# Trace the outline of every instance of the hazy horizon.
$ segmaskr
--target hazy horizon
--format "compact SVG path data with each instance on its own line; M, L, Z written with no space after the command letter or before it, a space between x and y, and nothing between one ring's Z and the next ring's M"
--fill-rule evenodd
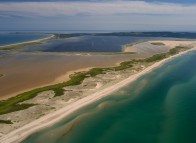
M100 31L98 30L113 31L160 31L189 32L196 31L196 22L195 18L196 12L196 2L192 0L170 0L143 0L139 1L135 0L70 0L40 0L42 1L34 0L0 0L0 30L13 30L18 31L27 30L31 31L36 30L48 30L74 30L78 31L89 30Z

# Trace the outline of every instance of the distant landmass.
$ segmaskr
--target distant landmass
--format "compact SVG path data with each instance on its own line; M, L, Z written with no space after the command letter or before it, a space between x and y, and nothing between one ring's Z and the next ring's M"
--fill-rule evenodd
M57 37L62 38L72 37L88 35L101 36L126 36L143 37L163 37L180 38L184 38L195 39L196 37L196 33L188 32L114 32L110 33L80 33L64 34L55 34Z

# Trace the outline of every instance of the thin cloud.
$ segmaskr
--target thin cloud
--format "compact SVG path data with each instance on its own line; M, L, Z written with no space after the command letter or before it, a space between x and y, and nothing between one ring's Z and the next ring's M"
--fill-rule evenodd
M27 15L40 16L48 16L46 17L62 15L69 16L73 16L82 14L85 15L106 15L127 14L166 14L187 15L195 15L196 13L196 5L184 5L180 4L162 3L152 3L141 1L119 1L115 2L63 2L16 2L4 3L0 3L0 14L2 15L6 13L6 12L10 14L11 13L17 14L18 13L23 13Z

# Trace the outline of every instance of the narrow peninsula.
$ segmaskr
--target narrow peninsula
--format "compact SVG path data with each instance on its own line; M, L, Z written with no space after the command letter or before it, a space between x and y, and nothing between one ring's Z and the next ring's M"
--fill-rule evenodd
M120 63L118 66L116 66L105 68L93 68L87 71L83 71L71 74L69 80L64 82L53 85L43 87L39 88L23 93L19 94L16 96L0 102L0 116L1 120L0 124L1 130L0 129L1 136L0 141L3 143L20 142L31 134L38 130L42 129L44 127L49 126L79 109L95 101L108 95L126 85L134 81L140 77L158 67L164 63L175 57L179 56L187 52L195 49L195 41L166 41L149 41L149 43L164 43L162 44L151 44L154 46L168 46L168 52L156 54L152 56L146 58L140 59L134 59ZM134 49L137 44L133 46L130 45L125 48Z

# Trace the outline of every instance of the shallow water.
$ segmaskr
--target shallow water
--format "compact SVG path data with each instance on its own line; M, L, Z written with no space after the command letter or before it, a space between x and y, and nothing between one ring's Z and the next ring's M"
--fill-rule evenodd
M49 34L16 34L12 33L14 34L8 33L0 33L0 46L6 45L19 43L21 42L25 42L29 41L36 40L44 38L49 37Z
M0 78L0 100L12 96L16 96L17 93L20 93L31 89L40 87L45 85L59 83L68 80L66 77L61 77L62 81L54 81L58 78L63 75L67 74L68 72L77 70L82 69L94 67L102 67L115 66L116 64L130 59L132 55L96 55L90 56L70 55L48 54L34 54L22 53L20 54L18 53L13 55L8 56L2 55L3 56L0 60L0 74L6 75L2 78Z
M163 65L163 66L144 76L135 82L125 87L112 95L84 108L58 123L35 134L26 139L23 143L39 143L43 142L52 143L121 143L126 143L130 142L135 143L195 143L196 138L195 134L196 124L196 68L195 64L196 58L196 51L177 58Z

